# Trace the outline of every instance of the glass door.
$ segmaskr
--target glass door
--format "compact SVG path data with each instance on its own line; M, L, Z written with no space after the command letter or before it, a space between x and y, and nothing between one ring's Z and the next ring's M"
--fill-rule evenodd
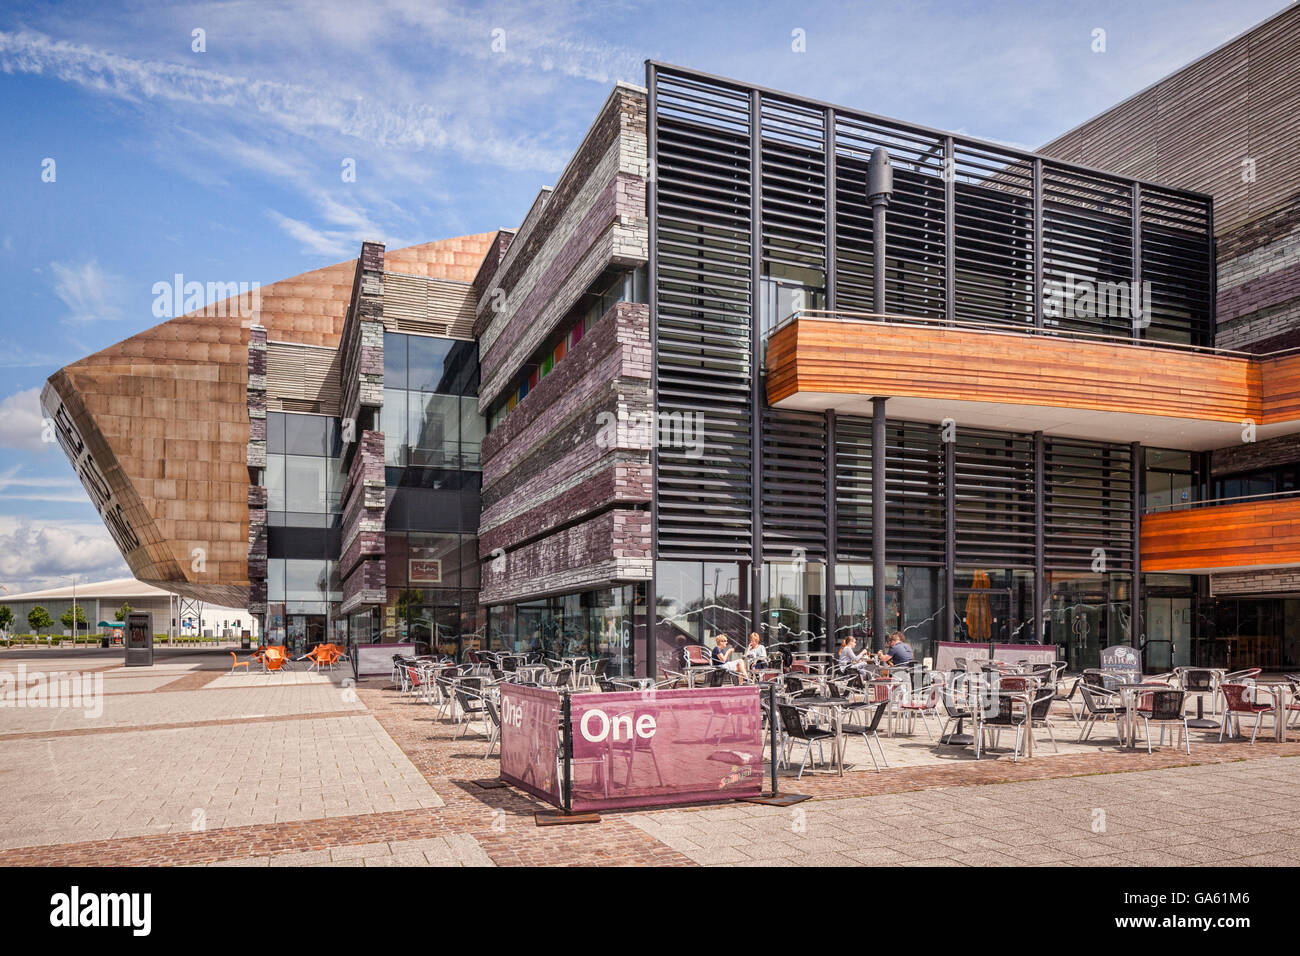
M1097 668L1100 663L1100 649L1106 645L1107 597L1103 593L1063 587L1053 588L1051 622L1052 642L1065 647L1069 669L1076 672L1088 668Z
M1146 641L1144 647L1144 669L1149 672L1164 672L1177 667L1190 666L1192 662L1193 618L1192 602L1191 598L1161 597L1150 597L1147 602Z
M1011 590L999 588L961 588L954 591L957 615L955 639L959 641L978 643L1010 643L1015 629L1012 613Z

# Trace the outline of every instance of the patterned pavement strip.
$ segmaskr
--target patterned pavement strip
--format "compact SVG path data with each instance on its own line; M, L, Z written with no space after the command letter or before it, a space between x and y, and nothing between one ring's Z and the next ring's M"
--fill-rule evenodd
M728 820L764 819L764 829L788 830L791 810L738 804L605 814L600 824L538 828L531 815L544 806L511 788L479 789L471 781L496 775L498 763L481 757L486 744L481 737L454 738L454 725L436 719L434 708L405 699L377 679L358 686L358 697L447 804L436 811L414 810L136 838L0 851L0 865L427 865L679 865L765 862L741 848L722 845L710 836L729 830ZM931 800L938 796L948 804L993 800L991 784L1045 785L1044 781L1076 777L1066 793L1109 778L1137 791L1161 775L1136 771L1198 772L1203 765L1234 764L1225 781L1239 768L1291 762L1264 759L1300 755L1300 743L1266 742L1207 750L1193 737L1193 756L1174 751L1064 755L1018 763L1000 760L853 773L842 778L825 774L806 775L800 782L783 776L782 789L817 796L821 801L803 805L815 820L827 812L860 819L852 833L864 852L855 857L839 854L829 843L785 842L769 862L837 863L994 862L1072 862L1063 846L1029 848L1009 857L966 840L958 847L941 843L956 837L935 830L935 841L917 841L917 850L942 854L929 860L881 844L863 833L891 798L921 801L905 812L914 814L926 805L925 827L945 827ZM1142 859L1195 863L1196 846L1185 843L1177 853L1151 849ZM1257 851L1247 862L1281 862L1279 845L1265 837L1247 848ZM1072 848L1080 862L1111 862L1111 854L1086 855L1098 846ZM1042 817L1015 816L1020 823L1046 825L1055 809ZM751 822L738 829L752 840L760 833Z

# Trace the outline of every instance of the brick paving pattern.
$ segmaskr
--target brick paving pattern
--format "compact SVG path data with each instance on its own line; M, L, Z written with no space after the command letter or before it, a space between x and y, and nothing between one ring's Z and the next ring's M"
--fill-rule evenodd
M457 740L454 724L376 679L352 688L343 674L229 675L229 655L181 652L163 657L153 672L106 667L91 656L71 667L105 673L104 716L92 721L75 711L4 709L0 714L7 759L0 768L0 801L17 812L0 824L0 865L236 865L277 866L941 864L1194 865L1295 865L1300 812L1288 808L1300 769L1300 742L1223 743L1208 734L1194 734L1191 756L1167 746L1153 753L1120 751L1113 740L1080 745L1067 715L1057 720L1060 754L1041 739L1035 758L1013 763L1004 751L976 763L969 751L934 747L919 726L914 737L884 738L891 769L875 772L783 774L780 788L816 798L789 809L727 802L687 808L605 814L599 824L536 827L537 801L509 788L480 789L473 781L497 777L497 759L483 759L485 740L472 731ZM122 806L148 806L133 830L123 829ZM28 670L54 671L56 659L28 655ZM849 751L850 764L866 765L865 752ZM17 661L0 654L0 671Z

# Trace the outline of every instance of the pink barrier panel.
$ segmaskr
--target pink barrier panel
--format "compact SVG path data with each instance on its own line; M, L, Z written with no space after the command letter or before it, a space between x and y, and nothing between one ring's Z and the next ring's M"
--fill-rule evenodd
M508 684L503 684L501 695L501 780L558 807L562 806L561 773L559 739L561 720L560 695L554 691Z
M947 671L954 669L956 658L985 661L990 659L990 644L983 642L937 642L934 666L936 670ZM1057 660L1057 649L1055 644L993 644L993 659L1008 663L1026 660L1032 664L1051 663Z
M572 811L581 811L696 802L760 795L764 771L762 723L758 687L744 686L687 690L575 694L570 698L573 740L572 783Z
M994 644L994 659L1009 663L1014 663L1024 660L1028 661L1032 664L1051 663L1057 661L1057 650L1055 644Z

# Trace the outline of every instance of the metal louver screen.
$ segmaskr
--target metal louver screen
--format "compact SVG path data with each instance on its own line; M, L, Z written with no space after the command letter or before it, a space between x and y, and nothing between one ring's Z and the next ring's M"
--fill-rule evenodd
M809 559L822 559L826 553L826 482L827 474L826 420L824 415L766 409L763 416L762 481L763 541L766 560L789 560L802 554Z
M1132 488L1131 449L1126 445L1056 438L1048 438L1045 443L1044 486L1044 566L1049 570L1091 570L1100 550L1107 571L1131 570L1133 517L1131 503Z
M751 405L751 175L749 99L746 94L694 78L655 73L656 112L651 118L656 133L657 257L657 410L662 421L701 425L702 444L697 449L662 441L657 453L656 496L659 556L681 558L749 557L752 551Z

